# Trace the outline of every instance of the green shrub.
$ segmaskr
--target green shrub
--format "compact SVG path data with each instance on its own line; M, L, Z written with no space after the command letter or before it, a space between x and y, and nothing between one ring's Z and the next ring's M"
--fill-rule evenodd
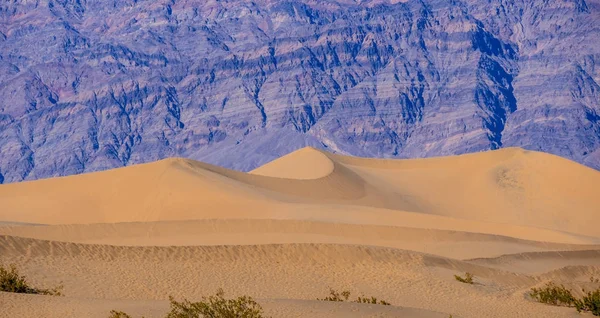
M167 313L166 318L202 318L206 317L215 318L263 318L263 308L249 296L244 296L233 299L225 299L223 290L219 289L215 295L207 297L203 297L201 302L191 302L185 299L181 302L176 301L173 297L169 297L171 310ZM133 318L124 312L111 310L109 318Z
M348 301L351 294L349 291L344 291L340 293L333 289L330 289L330 295L326 297L321 299L317 298L317 300L325 301L329 301L340 302ZM390 303L384 300L378 300L374 297L358 297L357 299L351 302L360 303L375 304L386 305L390 305Z
M110 313L110 314L109 318L132 318L131 316L126 313L125 312L112 310Z
M582 299L578 299L573 302L578 312L586 311L591 313L595 316L600 316L600 289L596 289L595 291L585 293Z
M349 291L343 291L339 293L333 289L330 289L330 295L322 299L317 298L317 300L326 301L330 301L341 302L346 301L349 299L350 293Z
M542 303L554 305L559 306L570 306L574 305L575 299L570 290L566 288L562 285L558 286L552 282L548 282L544 287L540 288L532 288L530 292L530 296L537 301Z
M386 301L382 300L381 299L378 303L377 298L373 297L359 297L353 302L360 303L376 304L385 305L389 305L391 304Z
M475 277L471 274L472 273L466 272L464 278L458 275L454 275L455 279L460 282L468 284L474 284L473 278Z
M62 285L53 289L45 289L33 288L28 284L25 276L20 275L15 265L12 264L7 267L0 265L0 291L16 293L37 294L58 296L62 296L61 288L62 290Z
M249 296L243 296L233 299L225 299L223 290L219 289L215 295L207 297L203 297L201 302L191 302L185 299L181 302L176 301L170 296L171 306L171 311L167 314L166 318L198 318L203 317L226 318L263 318L263 308Z
M600 316L600 288L593 291L584 292L583 298L579 299L575 298L570 290L566 288L562 285L558 286L551 281L541 288L532 288L530 294L531 297L537 301L542 303L560 306L574 306L578 312L589 312L596 316ZM591 282L595 282L592 278Z

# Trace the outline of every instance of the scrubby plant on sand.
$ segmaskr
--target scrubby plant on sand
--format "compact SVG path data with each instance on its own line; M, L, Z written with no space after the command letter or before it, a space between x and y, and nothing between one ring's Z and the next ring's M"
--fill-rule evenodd
M132 318L131 316L126 313L125 312L112 310L110 313L109 318Z
M348 291L337 292L336 290L332 289L330 289L330 295L326 297L321 299L317 298L317 300L326 301L330 301L341 302L346 301L348 300L351 293Z
M535 300L542 303L559 306L574 306L575 298L571 291L562 285L557 285L552 282L548 282L544 287L538 288L532 288L530 292L530 296Z
M347 290L340 293L333 289L330 289L330 294L326 297L321 299L317 298L317 300L326 301L343 302L349 300L351 293ZM362 296L364 297L359 297L355 300L351 301L358 303L376 304L383 305L390 305L390 303L384 300L380 300L378 301L376 297L366 297Z
M589 312L596 316L600 316L600 287L594 291L590 291L586 292L584 290L584 295L581 299L577 299L573 302L578 312Z
M216 294L208 297L203 297L201 301L197 302L191 302L186 299L180 302L176 301L173 297L170 297L170 312L166 314L166 318L202 318L206 317L215 318L263 318L263 310L261 306L249 296L243 296L231 299L227 299L222 289L219 289ZM124 312L111 310L109 318L133 318Z
M203 297L201 302L191 302L187 300L180 302L175 301L174 298L170 297L171 305L171 311L167 314L166 318L194 318L198 317L233 318L260 318L264 317L261 305L254 301L252 297L246 296L230 299L225 299L223 290L219 289L216 294L208 297Z
M353 302L360 303L376 304L385 305L390 305L390 303L384 300L379 300L378 302L377 298L373 297L359 297Z
M16 265L12 264L7 267L0 264L0 291L16 293L37 294L58 296L62 296L61 288L62 290L62 286L57 287L52 289L45 289L35 288L29 285L27 281L25 276L19 274Z
M557 285L553 282L549 282L544 287L538 288L532 288L529 294L533 299L541 303L559 306L575 307L578 312L589 312L596 316L600 316L600 288L593 291L583 291L585 295L580 299L574 297L571 291L562 285Z
M463 277L459 275L454 275L455 279L460 282L468 284L474 284L474 279L473 281L474 275L468 272L466 272L465 275L465 277Z

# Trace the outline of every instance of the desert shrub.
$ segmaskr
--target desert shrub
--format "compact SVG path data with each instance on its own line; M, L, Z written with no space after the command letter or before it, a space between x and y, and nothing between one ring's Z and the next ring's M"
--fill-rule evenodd
M321 299L317 298L317 300L326 301L343 302L349 300L351 293L347 290L340 293L333 289L330 289L330 294L326 297ZM366 297L362 296L364 297L359 297L355 300L351 301L358 303L376 304L385 305L390 305L390 303L384 300L378 300L374 297Z
M468 284L474 284L473 278L475 277L471 274L472 273L466 272L464 277L458 275L454 275L455 279L460 282Z
M112 310L110 313L110 314L109 318L132 318L131 316L126 313L125 312Z
M537 301L542 303L554 305L559 306L570 306L574 305L575 299L570 290L566 288L562 285L558 286L552 282L548 282L544 287L540 288L532 288L530 292L530 296Z
M590 282L593 283L600 283L600 278L597 278L592 275L590 278Z
M562 285L558 286L551 281L541 288L532 288L530 293L531 297L537 301L542 303L560 306L574 306L578 312L589 312L596 316L600 316L600 288L593 291L584 292L583 297L579 299L574 297L569 289L566 288Z
M596 289L595 291L589 291L580 299L575 299L574 304L578 312L586 311L591 313L595 316L600 316L600 289Z
M330 301L341 302L346 301L348 300L351 293L348 291L343 291L340 293L333 289L330 289L330 295L322 299L317 298L317 300L326 301Z
M201 302L191 302L185 299L179 303L170 296L171 307L171 311L167 314L166 318L198 318L203 317L226 318L263 318L263 308L249 296L243 296L232 299L225 299L223 290L220 288L216 294L208 297L203 297Z
M390 305L390 303L384 300L379 300L379 303L376 297L358 297L357 299L352 302L361 303L375 304L386 305Z
M7 292L17 293L36 294L48 295L61 296L62 294L61 290L62 286L57 287L53 289L45 289L35 288L29 285L27 281L25 276L20 275L15 265L13 263L7 267L0 265L0 291Z

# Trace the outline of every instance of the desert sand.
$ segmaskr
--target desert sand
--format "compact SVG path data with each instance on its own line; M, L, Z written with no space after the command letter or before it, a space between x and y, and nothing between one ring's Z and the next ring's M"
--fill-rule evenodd
M168 297L198 299L222 287L228 296L252 295L271 317L449 317L581 317L574 309L534 303L527 295L529 290L551 280L573 287L597 288L588 277L600 277L600 172L559 157L515 148L459 156L409 160L364 159L337 155L306 147L246 174L186 159L171 159L101 172L12 184L0 185L0 264L16 263L33 284L44 288L64 284L64 297L0 293L0 317L107 317L111 309L123 310L136 317L162 317L168 310ZM331 289L352 291L353 296L368 295L387 300L392 306L316 301ZM468 272L475 274L475 285L458 283L452 275Z

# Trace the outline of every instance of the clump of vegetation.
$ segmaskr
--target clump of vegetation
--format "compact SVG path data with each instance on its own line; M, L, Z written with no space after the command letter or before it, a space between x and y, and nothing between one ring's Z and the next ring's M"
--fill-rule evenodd
M575 298L572 294L571 290L567 289L562 285L557 285L552 282L548 282L544 287L540 288L532 288L530 292L530 296L537 301L543 303L558 306L574 306Z
M592 275L590 278L590 282L593 283L600 283L600 278L596 278Z
M170 298L171 304L171 310L166 317L169 318L194 318L198 317L233 318L263 318L263 310L261 306L249 296L243 296L232 299L225 299L223 290L220 288L216 294L208 297L203 297L201 302L191 302L187 300L180 302L175 301L172 297Z
M216 294L208 297L203 297L201 301L197 302L191 302L186 299L180 302L176 301L173 297L170 297L170 311L165 318L201 318L205 317L218 318L263 318L263 308L252 298L248 296L242 296L237 298L227 299L222 289L219 289ZM124 312L111 310L109 318L133 318Z
M468 284L474 284L474 279L473 281L474 275L468 272L466 272L465 275L465 277L463 277L459 275L454 275L455 279L460 282Z
M589 291L580 299L574 300L574 304L578 312L591 312L595 316L600 316L600 287L594 291Z
M379 303L376 297L359 297L353 302L360 303L376 304L385 305L390 305L390 303L384 300L379 300Z
M557 285L552 282L548 282L543 288L532 288L530 292L530 296L537 301L542 303L560 306L575 307L578 312L589 312L596 316L600 316L600 288L593 291L587 291L583 290L584 296L580 299L574 297L571 291L562 285ZM590 280L593 283L597 283L598 281L592 277Z
M21 275L18 271L16 265L12 264L6 267L0 264L0 291L7 292L17 293L34 294L49 295L58 296L62 296L62 285L52 289L45 289L35 288L29 285L27 281L25 276Z
M340 293L334 290L335 289L330 289L330 295L322 299L317 298L317 300L326 301L330 301L341 302L346 301L348 300L351 293L348 291L343 291Z
M132 318L131 316L124 312L120 311L111 310L109 318Z
M327 297L320 299L319 298L316 300L326 301L343 302L349 300L351 293L347 290L340 293L333 289L330 289L330 293ZM360 303L374 304L385 305L391 305L390 303L384 300L379 300L375 297L366 297L362 296L364 297L359 297L351 302Z

